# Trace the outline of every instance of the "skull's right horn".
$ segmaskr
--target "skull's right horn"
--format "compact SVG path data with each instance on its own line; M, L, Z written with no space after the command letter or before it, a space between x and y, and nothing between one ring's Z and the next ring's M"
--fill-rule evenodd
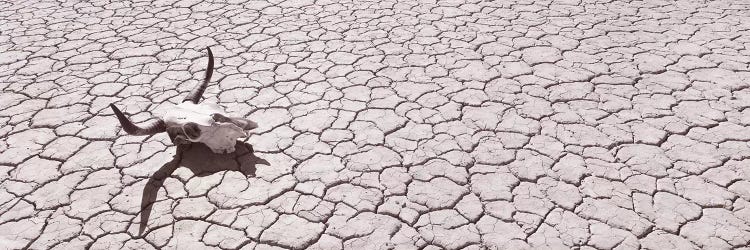
M203 83L195 87L185 98L183 102L189 101L195 104L199 102L204 92L207 87L213 72L214 64L214 60L212 52L210 48L207 48L209 57L208 64L205 75Z

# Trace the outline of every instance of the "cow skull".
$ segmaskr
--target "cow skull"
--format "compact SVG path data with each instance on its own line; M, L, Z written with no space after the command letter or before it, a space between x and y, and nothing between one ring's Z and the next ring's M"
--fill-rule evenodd
M208 48L209 59L204 81L189 93L181 103L167 110L163 117L158 117L149 123L141 125L134 125L114 104L109 104L122 127L130 135L152 135L166 131L173 143L186 144L193 142L199 142L205 144L215 153L230 153L234 151L237 138L249 136L245 131L257 128L257 124L247 119L228 116L219 105L199 102L207 86L212 74L214 63L212 51Z

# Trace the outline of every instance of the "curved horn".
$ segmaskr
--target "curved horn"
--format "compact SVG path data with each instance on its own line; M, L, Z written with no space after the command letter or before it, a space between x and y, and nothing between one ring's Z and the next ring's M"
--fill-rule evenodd
M214 61L212 52L210 48L207 48L208 52L209 59L208 64L203 83L195 87L185 98L182 102L190 101L195 104L199 102L204 92L208 85L208 83L212 75L214 65Z
M124 115L114 104L110 104L110 106L114 112L118 119L122 127L128 134L135 135L150 135L166 131L166 126L164 122L160 119L148 124L142 128L134 124L127 118Z

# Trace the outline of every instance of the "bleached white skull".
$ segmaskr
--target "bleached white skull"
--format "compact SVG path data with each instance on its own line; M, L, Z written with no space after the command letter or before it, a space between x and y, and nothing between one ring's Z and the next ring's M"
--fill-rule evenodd
M109 104L127 134L136 135L150 135L163 132L167 132L173 143L184 144L195 142L205 143L214 153L230 153L234 151L237 138L249 136L245 131L257 128L257 124L247 119L228 116L218 104L199 103L211 77L214 64L213 55L209 47L208 50L209 60L203 83L199 85L188 94L183 102L167 110L163 117L157 118L149 123L140 126L132 123L114 104Z

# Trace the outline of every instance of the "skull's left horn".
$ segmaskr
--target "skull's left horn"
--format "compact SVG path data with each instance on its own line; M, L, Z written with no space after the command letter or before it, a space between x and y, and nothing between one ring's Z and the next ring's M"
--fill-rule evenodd
M166 131L166 124L162 120L157 118L156 120L142 127L136 125L131 122L114 104L110 104L110 106L117 117L122 127L128 134L135 135L150 135Z
M204 92L207 87L211 77L214 66L214 60L212 52L210 48L207 48L208 52L209 59L203 83L195 87L185 98L182 102L190 101L195 104L199 102Z

